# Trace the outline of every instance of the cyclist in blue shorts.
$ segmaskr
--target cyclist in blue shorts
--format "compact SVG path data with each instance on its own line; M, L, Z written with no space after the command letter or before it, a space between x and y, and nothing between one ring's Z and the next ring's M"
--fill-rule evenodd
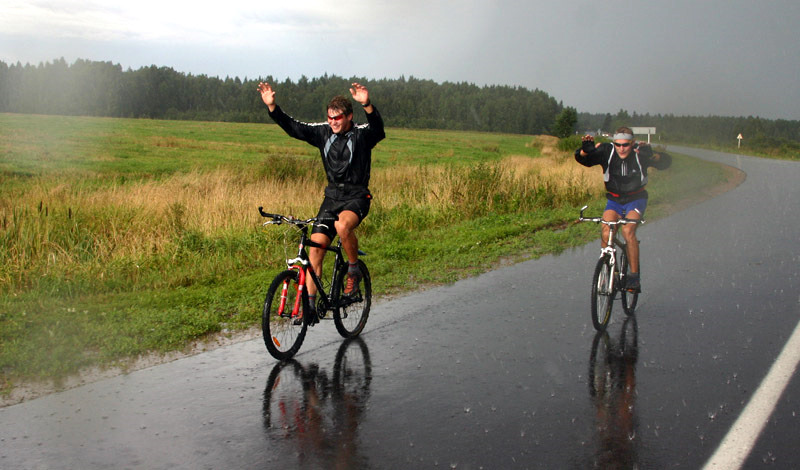
M583 136L581 148L575 151L576 162L588 167L601 165L604 171L604 180L607 193L607 204L602 217L607 221L616 221L623 217L631 219L641 219L644 215L647 203L648 194L645 188L647 181L647 167L653 167L663 171L671 165L671 156L664 152L654 152L649 144L634 141L633 131L627 127L621 127L614 133L611 143L595 143L592 135ZM636 233L637 224L627 224L622 226L622 233L627 244L628 257L630 270L626 285L627 290L641 291L639 267L639 249ZM608 225L602 225L602 247L607 246L609 229Z

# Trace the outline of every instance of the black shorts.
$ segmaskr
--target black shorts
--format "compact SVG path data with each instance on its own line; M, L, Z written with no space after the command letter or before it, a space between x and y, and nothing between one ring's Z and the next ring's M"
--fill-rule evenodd
M367 194L356 198L343 200L331 198L326 196L321 205L317 217L329 220L324 220L318 223L313 226L312 233L323 233L332 240L336 234L336 229L334 224L334 220L341 212L346 210L354 212L358 217L360 223L368 214L370 208L372 197L368 192Z

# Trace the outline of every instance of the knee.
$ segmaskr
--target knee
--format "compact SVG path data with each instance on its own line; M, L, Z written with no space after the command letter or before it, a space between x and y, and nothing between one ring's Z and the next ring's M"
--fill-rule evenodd
M353 231L353 227L349 224L345 222L337 221L335 225L336 230L340 238L345 238L351 235Z

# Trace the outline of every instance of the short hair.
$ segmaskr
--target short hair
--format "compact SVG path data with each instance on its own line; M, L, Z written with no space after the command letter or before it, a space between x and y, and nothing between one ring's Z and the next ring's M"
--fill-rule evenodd
M634 133L631 128L627 127L619 127L615 132L615 134L627 134L634 135Z
M351 101L343 95L338 95L333 97L329 103L326 109L331 109L339 111L342 111L345 115L349 115L353 114L353 107Z

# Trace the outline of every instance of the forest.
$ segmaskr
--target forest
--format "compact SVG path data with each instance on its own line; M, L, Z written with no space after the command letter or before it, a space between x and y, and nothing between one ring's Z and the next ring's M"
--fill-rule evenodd
M279 104L291 115L301 120L320 121L324 117L325 105L332 96L345 93L351 82L358 81L367 85L388 126L397 127L481 131L521 134L550 134L562 137L572 132L610 131L621 125L656 127L660 138L666 141L710 145L735 145L737 135L742 133L749 146L762 144L796 152L800 149L800 121L766 119L757 117L685 116L628 113L624 108L615 113L595 114L579 112L541 90L507 86L478 86L468 83L437 82L413 77L374 80L361 77L346 78L333 75L311 78L277 80L272 76L250 78L223 78L181 73L169 67L152 66L125 70L117 63L79 59L70 65L63 58L37 65L0 62L0 112L18 113L236 122L271 122L255 88L259 81L268 81L275 87Z

